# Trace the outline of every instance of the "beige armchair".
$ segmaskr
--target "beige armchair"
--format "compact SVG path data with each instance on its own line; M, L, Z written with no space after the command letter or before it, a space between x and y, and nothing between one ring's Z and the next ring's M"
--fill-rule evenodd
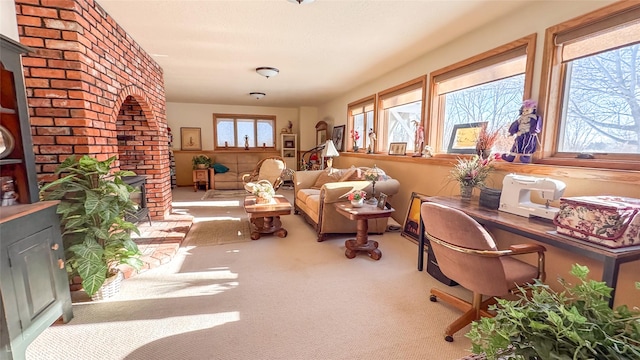
M465 313L445 329L445 341L452 342L455 333L482 316L492 317L488 310L488 306L495 303L495 298L506 295L518 286L523 286L537 279L544 281L544 246L533 244L512 245L508 250L498 250L492 236L476 221L461 211L431 202L426 202L421 205L421 215L424 222L426 235L439 267L443 274L473 292L473 299L471 303L435 288L431 289L430 300L435 302L439 297ZM512 255L538 253L537 266L531 265L511 257ZM482 295L490 296L483 302Z
M254 170L249 174L243 175L242 180L245 185L249 182L256 182L260 180L268 180L276 191L282 185L283 181L282 176L286 169L286 163L280 156L265 158L258 162Z

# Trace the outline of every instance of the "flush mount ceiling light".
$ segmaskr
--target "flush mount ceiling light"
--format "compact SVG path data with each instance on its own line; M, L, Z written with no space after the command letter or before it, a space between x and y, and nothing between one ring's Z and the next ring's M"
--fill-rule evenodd
M266 96L266 94L261 92L251 92L250 95L251 96L258 100Z
M313 2L316 0L288 0L289 2L301 4L308 4Z
M271 67L260 67L256 68L256 70L257 73L268 78L276 75L279 74L279 70L277 68Z

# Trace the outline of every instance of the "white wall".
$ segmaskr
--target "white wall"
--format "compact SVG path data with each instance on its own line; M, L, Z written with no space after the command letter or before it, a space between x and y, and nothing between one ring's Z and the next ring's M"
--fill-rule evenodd
M172 131L174 141L173 149L181 149L180 136L180 127L200 127L201 130L203 150L213 150L214 146L213 131L213 113L232 114L268 115L276 117L276 134L279 134L281 128L287 127L289 121L293 122L293 132L300 134L300 110L297 108L283 108L251 106L218 105L214 104L202 104L180 103L167 102L166 106L168 125ZM279 136L276 136L276 146L280 149Z
M537 45L535 57L532 98L538 99L542 62L544 37L546 28L602 7L616 1L612 0L577 0L573 1L537 1L517 11L465 35L439 48L427 53L414 61L383 76L371 82L357 88L319 107L318 112L319 118L328 117L336 119L335 125L347 124L345 116L347 104L354 101L418 77L497 47L533 33L537 33Z
M17 22L15 8L15 4L14 0L0 0L0 34L4 35L16 41L19 41L17 26Z

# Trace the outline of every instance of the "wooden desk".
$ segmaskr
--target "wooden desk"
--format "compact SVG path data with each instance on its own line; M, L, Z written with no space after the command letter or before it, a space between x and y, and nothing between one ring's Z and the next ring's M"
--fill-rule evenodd
M536 218L527 218L479 206L478 201L462 202L459 197L425 197L422 201L428 201L451 207L462 211L483 225L497 228L593 259L603 262L603 272L602 279L609 287L613 288L609 305L613 306L615 291L620 265L627 262L635 261L640 259L640 245L620 248L610 248L596 244L562 235L556 233L554 224L547 220ZM425 242L423 221L421 221L419 233L418 270L422 271L424 258L424 246Z

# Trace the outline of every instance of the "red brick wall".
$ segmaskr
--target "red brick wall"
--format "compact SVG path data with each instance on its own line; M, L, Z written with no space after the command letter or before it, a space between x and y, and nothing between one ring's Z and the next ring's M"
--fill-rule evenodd
M171 195L165 94L162 68L93 0L15 0L20 43L34 48L34 52L23 58L23 63L38 176L40 181L49 181L56 177L52 174L58 164L71 154L88 154L103 159L119 155L120 161L126 160L125 167L148 177L147 184L148 203L152 219L162 219L170 210ZM141 136L126 149L119 149L117 137L122 132ZM144 160L134 164L123 158L127 151L144 153ZM127 114L132 108L136 108L134 120L117 123L119 114Z

